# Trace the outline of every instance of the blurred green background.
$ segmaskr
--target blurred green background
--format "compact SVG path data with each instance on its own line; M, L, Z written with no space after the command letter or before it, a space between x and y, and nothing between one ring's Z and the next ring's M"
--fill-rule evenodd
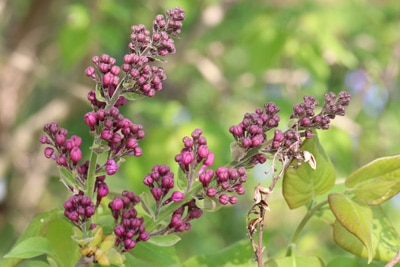
M320 138L336 167L339 181L356 168L376 158L400 153L399 139L400 127L399 103L400 23L400 2L396 0L327 0L323 1L289 0L162 1L150 0L125 1L97 0L88 1L44 0L2 0L0 6L0 255L4 255L35 214L60 207L68 196L58 178L55 164L43 158L43 150L38 141L42 127L46 122L57 121L63 127L87 140L83 147L87 148L91 142L82 116L91 109L86 100L86 94L95 84L83 74L93 55L110 54L120 62L127 51L131 24L145 24L149 29L155 16L177 5L184 7L187 16L180 39L176 41L177 53L167 57L167 64L163 65L168 77L164 90L151 99L144 99L124 107L125 116L145 126L146 137L141 144L144 152L142 158L129 158L118 174L109 179L110 187L117 192L124 188L139 193L144 190L142 179L151 169L154 164L167 164L175 169L174 157L180 150L182 137L190 134L193 129L202 128L216 159L214 167L230 162L229 145L232 139L228 131L229 126L239 123L244 113L253 111L267 102L274 101L281 107L282 129L284 129L293 104L301 102L303 95L315 95L321 104L325 92L351 91L353 99L345 117L336 119L330 131L320 132ZM212 253L245 238L245 216L250 205L252 187L259 182L269 186L270 176L264 173L268 168L267 164L252 171L247 186L249 193L239 199L239 205L222 209L214 213L207 213L199 220L193 222L192 230L182 235L183 240L175 247L182 259L201 253ZM266 224L265 239L267 255L283 255L292 232L304 213L303 209L291 211L286 207L278 187L272 199ZM346 253L331 242L330 227L315 219L307 228L298 245L302 254L329 256ZM385 206L393 220L399 220L400 201L395 199Z

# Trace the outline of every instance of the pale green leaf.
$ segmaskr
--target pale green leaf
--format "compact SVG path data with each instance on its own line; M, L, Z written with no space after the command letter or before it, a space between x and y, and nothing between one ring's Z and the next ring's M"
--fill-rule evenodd
M371 261L373 256L372 241L371 237L372 233L372 221L373 217L371 208L366 205L362 205L350 199L342 193L333 193L328 196L329 205L338 222L349 232L351 233L360 240L366 249L368 256L369 263Z
M297 208L306 204L313 200L317 196L327 192L327 191L333 187L336 177L335 170L328 156L320 144L315 132L313 138L306 140L301 148L302 150L312 154L316 164L316 169L313 169L311 165L307 162L303 162L303 164L297 168L288 168L285 172L283 180L283 194L288 206L292 209ZM295 160L291 166L297 166L297 161Z

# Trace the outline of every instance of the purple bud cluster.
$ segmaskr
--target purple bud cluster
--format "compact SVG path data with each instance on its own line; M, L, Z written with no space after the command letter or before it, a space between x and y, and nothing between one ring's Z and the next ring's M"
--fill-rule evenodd
M243 167L236 169L237 168L218 167L215 172L212 170L207 170L199 175L199 181L202 183L204 191L204 197L212 197L218 198L219 202L224 205L229 204L236 204L237 200L237 196L231 196L230 194L235 192L240 195L245 194L245 189L243 185L246 181L247 177L245 169Z
M203 212L199 207L197 207L195 200L191 200L183 205L173 212L169 225L167 227L165 232L169 233L174 232L183 232L188 230L192 227L190 221L194 219L200 218L202 216Z
M89 197L81 195L82 194L78 194L70 197L64 204L64 214L73 224L82 229L84 223L88 221L90 218L95 212L95 206L93 202L91 201Z
M164 199L172 188L174 188L174 173L170 171L169 167L165 165L156 165L152 168L152 172L146 175L143 181L145 185L149 187L152 195L158 204L159 205L165 205L171 202L180 202L184 200L185 194L179 191L174 191L170 197L165 200Z
M120 157L132 155L137 156L142 156L142 150L138 144L138 140L143 139L145 135L142 125L133 123L122 115L116 107L113 107L109 109L98 109L95 113L94 111L86 113L84 117L85 123L90 127L91 131L95 131L99 135L102 140L106 141L110 149L110 155L111 159L106 163L106 170L109 175L114 174L117 170L118 166L113 159L116 159Z
M52 123L46 124L43 129L47 135L42 135L40 138L40 142L43 144L48 145L44 150L44 154L46 158L50 158L55 160L58 165L66 168L72 170L82 158L82 153L80 148L82 141L80 137L73 134L69 139L67 138L68 132L65 128L59 128L57 123L53 122Z
M139 241L147 241L150 237L146 231L143 223L144 221L143 217L137 217L138 213L135 207L140 201L140 197L136 195L132 192L127 191L123 191L121 197L116 196L109 204L110 209L115 221L114 233L117 237L116 243L115 245L120 248L123 252L127 252L134 248Z
M242 121L238 125L229 127L229 130L237 142L239 142L241 146L247 149L258 147L263 144L266 140L266 134L265 132L269 130L278 126L280 118L277 114L280 110L273 102L264 104L264 109L259 108L253 113L246 113Z
M101 55L103 56L96 56L92 58L92 63L93 61L95 67L89 66L85 71L86 76L90 77L95 80L97 84L100 88L93 90L89 92L87 97L92 106L96 108L103 108L106 106L106 102L110 102L110 98L112 97L118 86L120 81L119 75L121 70L119 66L115 65L116 63L116 59L106 54ZM114 105L116 107L121 106L126 104L127 100L123 96L119 96L117 100ZM96 91L101 94L102 99L98 99L98 96L96 96ZM98 73L95 72L97 68Z
M314 110L318 103L313 96L304 96L304 102L296 105L293 108L293 112L290 117L298 120L298 126L299 130L315 128L316 129L329 129L331 119L335 119L336 115L343 116L345 115L345 107L349 105L351 98L350 93L343 91L338 94L337 98L335 93L331 92L325 94L325 101L322 108L321 112L318 114L316 116ZM306 133L306 138L312 135Z
M206 167L211 166L214 160L214 154L209 151L207 144L207 140L202 134L202 129L196 129L192 132L191 137L187 136L182 139L184 146L180 153L175 156L175 160L179 165L182 170L187 173L190 170L194 170L197 166L201 165L200 173L203 172Z
M136 94L151 97L163 87L162 83L166 78L163 68L149 64L159 58L176 52L173 37L180 33L182 27L182 23L185 18L185 13L182 8L177 7L166 12L166 17L158 14L153 22L153 29L152 33L143 25L136 25L132 26L131 42L128 45L130 52L124 56L124 61L121 68L115 65L116 60L108 55L97 56L92 59L94 66L87 67L85 74L96 82L98 88L89 92L88 99L95 108L104 108L107 103L113 103L117 107L126 103L126 99L123 95ZM122 82L119 77L121 70L125 73ZM117 92L115 103L111 100ZM105 99L98 99L98 95Z

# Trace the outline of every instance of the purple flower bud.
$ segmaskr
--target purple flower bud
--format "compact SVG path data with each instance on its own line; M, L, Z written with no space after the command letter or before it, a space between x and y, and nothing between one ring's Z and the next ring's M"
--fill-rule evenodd
M112 159L108 159L105 166L106 172L109 175L111 175L115 174L118 170L118 164Z
M235 191L238 193L236 194L243 195L245 192L245 188L241 185L237 185L236 187L235 185Z
M112 210L114 215L116 215L117 216L113 216L117 219L119 212L119 211L123 209L124 205L124 203L122 199L116 196L109 204L109 208Z
M163 191L162 193L162 189L157 187L158 188L151 188L151 192L155 200L158 201L161 199Z
M110 141L113 137L113 132L110 130L105 129L103 130L102 131L100 135L101 139L108 141Z
M135 241L131 239L125 239L124 241L124 245L126 250L130 250L134 248L136 245L136 241Z
M182 155L181 162L182 164L187 165L191 164L193 162L194 158L194 156L192 152L186 151L184 151L180 154Z
M105 75L104 73L103 80L103 86L107 87L112 85L114 81L114 75L109 72L108 71Z
M85 73L86 76L93 78L95 78L96 74L95 76L95 68L92 66L88 66L90 67L86 68Z
M198 155L202 158L207 158L208 154L209 154L209 150L207 146L203 145L202 145L198 147L198 152L197 150Z
M95 125L97 125L97 117L95 112L89 112L85 114L84 119L85 123L92 129L90 130L93 130Z
M74 147L70 152L70 157L73 162L76 163L80 161L82 157L82 153L79 147Z
M147 232L142 232L141 234L140 232L139 239L140 240L145 241L149 240L150 236Z
M174 186L174 181L173 177L169 176L164 176L162 179L162 187L166 189L172 189Z
M44 154L46 158L52 158L52 157L54 153L54 149L50 147L46 147L44 150Z
M125 233L125 229L122 225L118 225L114 227L114 232L117 237L123 237Z
M109 189L106 183L103 182L98 185L98 189L97 191L98 197L102 198L108 195L109 191Z
M197 208L192 210L191 210L189 214L189 218L194 219L200 218L201 217L203 213L202 210L201 210Z
M235 196L231 196L229 199L229 203L233 205L237 203L238 198Z
M185 194L179 191L175 191L173 192L171 197L172 201L176 202L180 202L184 199L185 195Z
M211 187L207 189L206 194L208 197L212 197L216 196L217 191L216 188L212 187Z
M152 175L146 175L143 182L144 182L145 185L150 186L152 187L154 182L154 179L150 176Z
M221 194L219 197L219 202L223 205L227 205L229 202L230 198L229 196L225 194Z

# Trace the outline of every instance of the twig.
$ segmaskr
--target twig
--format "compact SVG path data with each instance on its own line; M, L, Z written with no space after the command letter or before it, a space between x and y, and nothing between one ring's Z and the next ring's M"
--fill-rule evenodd
M397 263L400 261L400 250L399 250L392 260L387 264L386 263L385 267L392 267Z

